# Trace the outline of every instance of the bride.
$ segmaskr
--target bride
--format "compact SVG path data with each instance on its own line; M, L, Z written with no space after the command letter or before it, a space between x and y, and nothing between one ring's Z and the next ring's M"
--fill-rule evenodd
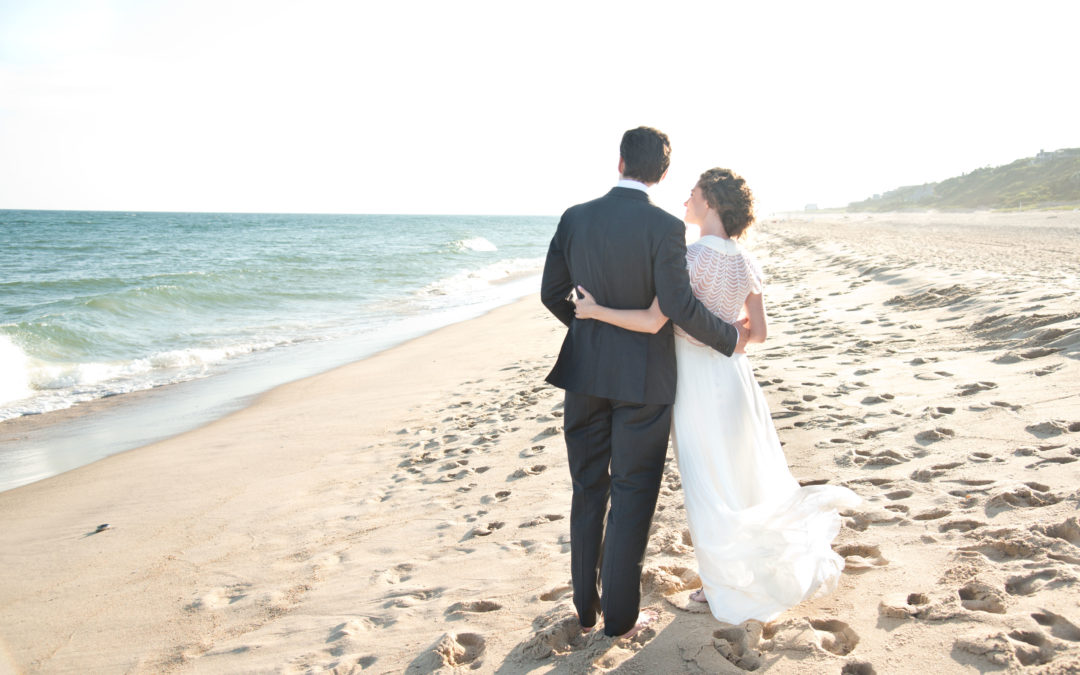
M673 414L672 437L682 481L688 523L703 585L691 598L708 604L717 620L735 624L751 619L768 621L821 590L834 590L844 563L829 545L840 529L839 509L855 506L861 500L848 488L827 485L800 487L788 469L765 399L744 351L728 357L698 342L676 326L677 389ZM748 332L748 343L764 342L768 330L763 298L763 273L754 258L736 242L754 221L753 197L743 178L726 169L714 168L703 173L686 203L685 222L700 226L702 237L687 248L687 262L693 293L718 317ZM656 333L667 321L656 300L646 310L620 310L602 306L580 286L575 317L603 321L632 331Z

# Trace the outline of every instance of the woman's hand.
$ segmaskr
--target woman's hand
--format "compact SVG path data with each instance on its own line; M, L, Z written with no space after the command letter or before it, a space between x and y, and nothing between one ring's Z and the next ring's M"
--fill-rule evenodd
M577 291L584 296L580 298L574 297L573 300L575 307L575 317L578 319L594 319L598 316L601 306L597 304L595 298L586 290L581 286L577 286Z
M578 299L573 292L570 299L575 303L575 318L580 319L592 319L611 324L620 328L636 332L656 333L666 324L667 319L663 314L659 307L658 299L654 298L650 308L642 310L614 309L598 304L593 296L581 286L577 286L575 290L583 296Z
M752 334L750 317L746 315L741 315L734 324L738 330L739 338L733 353L746 354L746 346Z

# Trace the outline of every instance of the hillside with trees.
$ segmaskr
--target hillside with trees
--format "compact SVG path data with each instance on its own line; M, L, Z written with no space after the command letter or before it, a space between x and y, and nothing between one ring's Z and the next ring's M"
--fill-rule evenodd
M1080 206L1080 147L1049 152L1041 152L1034 157L1020 159L1004 166L983 168L936 183L902 187L866 200L849 204L846 211L893 211L937 209L946 210L999 209L1025 209Z

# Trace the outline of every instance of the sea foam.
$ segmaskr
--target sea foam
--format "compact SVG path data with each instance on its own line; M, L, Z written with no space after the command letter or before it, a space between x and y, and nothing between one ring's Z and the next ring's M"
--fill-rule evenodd
M29 358L12 340L9 336L0 334L0 373L4 374L0 381L0 405L5 404L28 397L32 393L29 384Z
M421 296L468 296L487 291L494 284L541 273L545 258L519 258L502 260L477 269L466 270L427 285L419 291Z
M498 250L495 245L484 237L474 237L456 241L454 246L460 250L465 250L479 252L494 252Z

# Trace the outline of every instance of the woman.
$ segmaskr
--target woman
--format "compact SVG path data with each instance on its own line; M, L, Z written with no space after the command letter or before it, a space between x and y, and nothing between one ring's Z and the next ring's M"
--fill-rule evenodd
M727 357L703 345L676 327L677 386L672 434L683 487L688 522L697 558L703 587L690 598L707 603L716 619L735 624L750 619L768 621L822 589L834 589L844 562L829 546L841 527L838 509L856 505L861 500L848 488L827 485L800 487L789 471L767 405L744 352ZM754 221L753 197L743 178L726 169L714 168L703 173L686 203L685 221L700 226L702 238L687 248L688 269L694 294L715 314L749 332L748 343L763 343L768 332L762 292L763 275L755 260L736 242ZM648 310L617 310L599 305L585 289L578 287L583 297L576 302L576 318L600 320L632 331L657 332L667 320L655 300Z

